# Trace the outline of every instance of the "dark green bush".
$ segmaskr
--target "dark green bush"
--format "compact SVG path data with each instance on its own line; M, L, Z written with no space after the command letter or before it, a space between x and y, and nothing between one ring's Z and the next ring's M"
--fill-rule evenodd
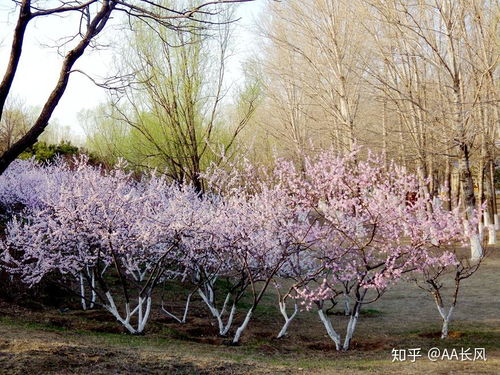
M48 144L45 142L38 142L26 150L20 155L20 159L29 159L33 157L39 162L45 163L49 163L54 161L56 157L61 156L63 157L76 155L80 152L79 148L73 145L69 142L64 141L57 145L53 144Z

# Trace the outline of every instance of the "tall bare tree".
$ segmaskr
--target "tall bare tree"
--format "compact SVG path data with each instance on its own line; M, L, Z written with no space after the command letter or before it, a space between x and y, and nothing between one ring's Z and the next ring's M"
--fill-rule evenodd
M59 77L35 121L25 135L3 152L0 158L0 174L4 172L10 163L26 148L34 144L47 125L54 111L65 91L75 63L95 42L96 38L105 28L113 14L117 15L122 14L131 19L135 19L156 24L157 28L179 29L184 27L185 20L202 26L210 21L205 18L200 20L199 15L210 15L217 11L213 8L225 3L249 2L253 0L232 0L194 1L189 3L177 4L160 0L60 0L56 1L46 0L35 1L29 0L11 0L18 9L17 23L13 32L11 50L8 64L3 78L0 84L0 121L4 111L4 107L12 86L22 54L26 31L31 21L40 17L51 17L63 14L78 14L78 32L67 39L73 44L65 56L60 69Z
M251 97L245 112L231 125L223 117L222 104L229 88L225 80L227 60L230 53L230 40L232 25L229 21L233 18L232 10L226 7L217 17L210 16L216 24L201 30L156 30L143 23L132 23L134 32L118 53L117 57L124 75L134 75L136 82L115 95L108 112L113 121L112 128L122 128L122 137L114 129L108 134L112 136L103 140L104 134L98 125L93 138L101 139L111 153L124 158L137 167L158 169L180 183L190 181L199 191L203 190L202 173L209 164L217 161L219 152L225 154L235 141L254 109Z
M487 209L483 221L488 230L488 241L492 244L496 241L495 218L498 224L493 184L494 162L498 154L499 115L498 78L498 16L500 9L498 0L392 0L357 0L351 1L313 0L304 2L292 1L271 4L269 22L262 22L263 45L260 63L265 96L258 115L261 132L270 133L290 149L302 150L310 141L317 147L334 147L340 151L349 151L355 142L374 148L381 148L387 156L386 163L393 159L418 173L422 182L422 194L433 196L438 201L442 197L449 209L462 205L467 214L465 225L470 233L472 259L482 257L482 224L475 226L477 209L487 203Z
M492 40L491 33L497 28L493 14L499 9L496 1L432 0L415 2L403 0L390 1L369 1L387 30L386 40L390 40L381 57L389 68L389 74L379 80L399 104L405 106L400 111L407 115L413 128L409 132L411 137L425 137L437 130L443 134L442 145L432 142L433 146L454 154L457 164L462 202L465 206L469 222L473 221L476 208L472 162L478 151L478 139L484 130L480 120L481 107L487 102L482 94L489 76L496 68L498 57L491 54ZM479 235L475 227L469 224L472 258L480 258L483 254ZM418 138L413 142L420 151L421 168L425 168L427 156L421 153L429 151L424 139ZM436 129L435 123L441 124Z
M360 138L360 106L362 102L362 75L369 51L364 44L363 30L357 27L356 18L362 16L364 9L361 1L327 0L312 0L307 2L299 1L288 1L284 3L271 3L268 10L272 17L261 25L261 32L265 41L265 48L259 61L264 67L264 90L267 94L268 107L273 113L274 117L269 117L264 126L277 129L276 134L289 144L300 154L311 142L321 147L334 145L340 151L349 151Z

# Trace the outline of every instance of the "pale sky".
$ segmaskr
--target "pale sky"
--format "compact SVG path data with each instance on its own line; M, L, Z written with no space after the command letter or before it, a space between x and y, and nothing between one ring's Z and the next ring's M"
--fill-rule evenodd
M26 33L22 56L11 94L23 101L29 106L41 107L50 93L57 79L62 59L57 53L56 49L49 47L62 37L69 34L79 24L73 19L52 16L39 18L30 23ZM78 73L73 73L66 91L54 113L53 117L63 126L69 125L76 135L83 136L83 130L78 121L77 115L81 110L94 108L98 104L105 100L106 94L104 90L96 86L86 77ZM245 55L252 49L254 39L251 30L253 22L263 5L265 0L257 0L252 3L242 4L238 10L238 17L241 17L236 34L237 55L233 59L230 67L229 80L235 81L241 78L241 64ZM12 34L17 17L17 13L13 12L13 6L10 1L0 0L0 77L3 77L8 60L12 38ZM110 51L103 50L95 51L88 49L76 64L74 68L83 70L98 81L100 77L106 77L112 70L112 55ZM103 32L102 38L111 38L112 27Z

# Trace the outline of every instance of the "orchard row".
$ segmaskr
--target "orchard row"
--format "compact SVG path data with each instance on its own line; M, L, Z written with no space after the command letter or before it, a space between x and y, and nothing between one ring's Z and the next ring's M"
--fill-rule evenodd
M435 296L440 277L450 270L461 270L463 277L478 268L474 263L465 264L456 251L465 241L463 214L457 210L447 211L439 203L424 194L416 177L396 165L385 166L375 155L362 160L357 152L340 157L330 151L307 159L299 169L290 161L278 159L272 169L257 168L243 162L228 169L214 169L203 176L208 186L203 194L190 186L171 183L166 177L152 173L138 180L121 165L109 170L89 165L85 158L43 166L30 161L16 161L0 178L0 201L8 218L0 253L2 268L17 280L32 286L50 275L56 275L79 295L83 309L101 306L131 333L143 333L152 311L161 301L153 301L155 287L173 281L182 284L189 293L182 317L162 307L164 312L181 323L187 323L191 297L196 293L206 305L208 316L215 321L221 336L229 336L237 344L268 288L278 288L279 309L284 319L279 337L286 335L300 309L315 309L338 350L348 348L363 306L378 299L389 286L403 279L417 279ZM347 331L342 336L324 310L332 302L341 301L349 317ZM442 318L444 337L456 302L447 311L442 302L435 300ZM251 299L250 308L240 311L242 297Z

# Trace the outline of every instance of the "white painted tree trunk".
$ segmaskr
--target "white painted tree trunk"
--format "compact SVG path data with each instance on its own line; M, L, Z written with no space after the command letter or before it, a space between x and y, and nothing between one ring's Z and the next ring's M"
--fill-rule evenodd
M232 325L232 324L236 310L236 306L237 305L233 304L230 311L229 316L224 327L223 328L221 332L221 336L226 336L228 333Z
M131 318L130 308L128 304L126 304L126 316L127 317L123 318L122 317L118 311L113 298L110 292L108 290L105 294L105 295L108 301L108 304L103 306L130 332L131 333L136 335L137 331L130 323L130 316Z
M441 339L446 339L448 336L448 330L449 320L443 319L442 329L441 334Z
M219 336L226 336L230 329L231 328L235 312L236 312L236 307L235 303L233 303L228 317L226 323L224 323L223 319L226 309L228 303L230 298L230 294L227 295L222 309L219 311L215 306L213 299L213 292L210 292L211 289L209 287L208 297L201 289L197 289L198 293L209 309L209 310L213 316L217 321L219 329Z
M239 341L243 332L246 328L250 320L253 313L253 308L250 308L247 313L243 322L238 328L236 331L235 335L232 342L235 344L239 343Z
M485 211L484 214L484 219L485 227L487 228L488 232L488 245L496 245L497 241L496 240L496 235L495 224L490 221L490 216L489 212Z
M188 296L185 306L184 312L182 320L182 323L185 323L187 321L187 317L189 309L190 301L192 294L191 292Z
M485 227L483 223L481 222L479 222L478 226L478 230L479 240L482 242L484 238L484 227Z
M478 231L471 228L468 220L464 218L464 228L465 234L469 237L471 252L471 258L472 260L476 260L481 259L483 255L483 251L481 242Z
M90 291L91 295L90 298L90 302L88 306L89 309L93 309L95 307L95 303L97 298L95 287L95 276L93 272L86 266L86 271L79 272L79 278L78 276L80 286L80 290L81 304L83 310L87 310L87 300L85 288L85 281L86 277L84 277L84 272L86 272L86 274L90 280Z
M448 336L449 331L448 330L454 308L454 306L451 306L447 314L444 307L437 304L437 306L439 313L442 318L443 321L441 333L441 339L446 339Z
M318 314L329 336L334 342L336 346L336 350L340 352L341 346L341 338L339 334L335 331L332 325L330 320L326 315L322 309L318 309Z
M92 272L91 281L92 290L91 291L91 300L90 307L92 310L95 306L95 303L97 298L96 287L96 283L95 274L96 273Z
M175 314L171 313L167 310L165 308L162 301L162 305L161 308L164 313L175 320L179 323L182 324L186 323L187 319L188 312L191 298L193 293L190 293L187 298L185 305L184 312L182 318L177 317Z
M438 196L434 196L432 202L433 202L433 206L437 208L441 208L443 206L443 202L442 201Z
M473 260L477 260L482 258L483 256L483 251L480 238L478 234L477 233L473 233L470 237L471 255L471 259Z
M490 224L488 227L488 244L491 245L496 245L497 243L496 236L496 232L494 224Z
M494 216L494 220L495 230L500 230L500 219L498 214L495 214Z
M151 309L151 296L147 296L145 299L139 296L137 305L132 312L128 303L125 304L125 317L122 317L117 308L111 293L108 290L105 295L109 303L103 306L132 334L139 334L143 332L150 315ZM132 316L137 313L138 314L137 327L136 329L130 324L130 320Z
M483 213L483 218L485 227L488 227L490 224L489 213L486 209Z
M81 305L83 310L87 310L86 300L85 295L85 289L83 273L81 272L80 271L79 276L80 289Z
M298 312L298 307L297 303L294 303L294 310L293 312L289 317L286 310L286 303L285 301L281 302L280 300L279 305L280 311L285 320L285 322L283 326L277 336L278 339L283 337L286 336L289 327L293 319L294 319Z
M477 260L483 257L483 252L480 235L481 235L482 231L478 232L478 227L471 225L476 214L476 205L474 193L474 186L471 169L470 168L470 158L469 147L467 143L463 142L460 146L461 154L458 167L460 180L462 187L462 196L466 210L466 221L469 227L469 235L471 255L471 260ZM463 116L463 102L461 96L459 87L454 87L455 102L457 107L456 119L457 129L462 129L465 122ZM463 132L459 134L464 134Z
M96 297L97 299L96 289L96 285L95 274L92 269L92 268L87 267L86 269L87 273L88 276L91 281L90 282L91 296L89 308L92 309L95 307Z
M343 349L345 351L349 349L350 343L356 327L359 316L360 306L357 302L356 305L355 310L353 313L350 317L346 332L346 335L344 340Z
M145 327L150 315L151 307L151 296L149 296L145 299L139 297L139 313L138 324L137 333L141 333L144 331ZM143 305L144 301L146 301L146 305L144 313L143 312Z

